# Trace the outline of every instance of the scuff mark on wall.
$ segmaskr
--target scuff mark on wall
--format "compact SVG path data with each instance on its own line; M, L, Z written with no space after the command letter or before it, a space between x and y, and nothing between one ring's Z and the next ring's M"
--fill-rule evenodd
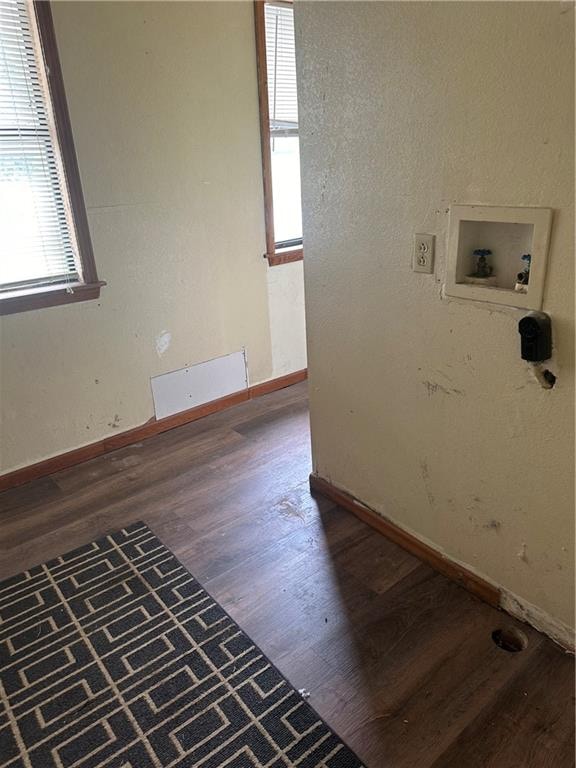
M426 387L428 396L431 397L438 392L441 392L447 395L456 394L462 395L465 393L461 390L456 388L448 388L436 382L432 382L428 380L422 382L425 387Z
M170 346L171 342L171 333L167 331L162 331L156 339L156 350L158 357L162 357L165 352L167 351Z
M433 507L435 502L435 498L430 489L429 484L429 477L430 477L427 463L424 459L420 464L421 469L421 473L424 483L429 505Z

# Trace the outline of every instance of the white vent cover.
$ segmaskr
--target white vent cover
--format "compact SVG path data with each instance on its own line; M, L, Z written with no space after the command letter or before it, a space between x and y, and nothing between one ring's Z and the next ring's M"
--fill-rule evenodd
M185 368L151 378L151 382L156 419L161 419L248 388L248 378L245 351L242 350Z

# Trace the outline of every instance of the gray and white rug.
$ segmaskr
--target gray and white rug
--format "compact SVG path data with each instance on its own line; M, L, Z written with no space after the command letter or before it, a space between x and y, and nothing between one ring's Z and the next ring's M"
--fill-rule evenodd
M362 768L361 762L323 721L233 621L142 522L0 583L0 768L287 768Z

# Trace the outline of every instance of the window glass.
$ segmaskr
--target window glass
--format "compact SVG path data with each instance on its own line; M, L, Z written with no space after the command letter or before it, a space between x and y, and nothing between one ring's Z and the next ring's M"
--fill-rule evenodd
M280 244L287 241L301 241L302 235L302 222L301 205L299 141L298 137L271 137L272 179L274 210L274 228L276 244Z

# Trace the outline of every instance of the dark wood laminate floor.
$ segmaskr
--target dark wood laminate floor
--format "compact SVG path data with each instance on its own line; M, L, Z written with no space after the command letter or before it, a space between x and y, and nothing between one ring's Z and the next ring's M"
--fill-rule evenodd
M296 687L309 689L313 706L372 768L568 768L574 765L574 660L544 637L522 625L530 641L527 650L513 655L496 647L490 637L495 628L515 622L476 599L327 500L311 498L308 488L310 465L306 387L304 383L258 399L0 495L0 580L139 519L145 521L231 614Z

